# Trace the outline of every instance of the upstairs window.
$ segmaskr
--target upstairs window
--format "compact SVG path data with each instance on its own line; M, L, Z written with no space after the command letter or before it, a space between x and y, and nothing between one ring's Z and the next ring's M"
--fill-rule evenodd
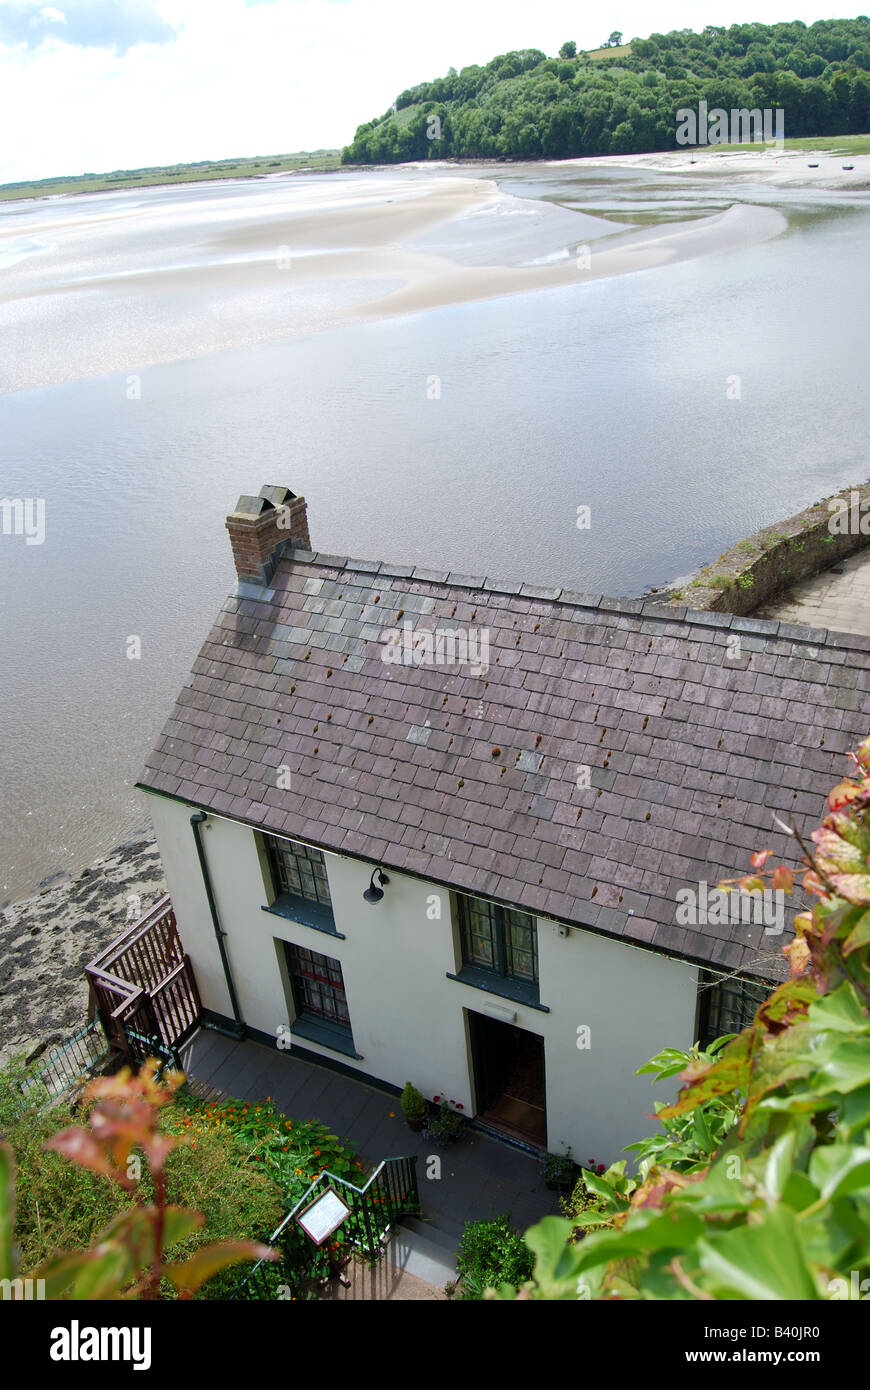
M740 1032L752 1023L757 1010L769 997L774 986L751 980L734 977L719 979L708 971L702 971L699 981L699 1018L698 1031L701 1048L705 1048L722 1035Z
M492 978L494 988L498 993L498 982L511 982L537 997L538 975L537 935L535 919L530 915L480 899L458 896L463 964L466 973L484 972Z
M264 838L271 870L275 900L270 906L271 911L314 928L336 934L331 897L324 856L321 851L305 845L266 834Z

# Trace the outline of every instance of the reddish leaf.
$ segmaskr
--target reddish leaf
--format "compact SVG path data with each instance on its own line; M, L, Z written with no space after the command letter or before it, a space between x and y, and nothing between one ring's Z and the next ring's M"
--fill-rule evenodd
M828 804L831 811L836 811L856 798L860 794L859 789L853 781L846 779L838 784L830 793L828 799Z
M753 868L760 869L763 867L766 861L773 853L773 849L766 849L753 853L750 857L750 864Z
M804 937L797 937L787 946L782 949L789 959L791 974L794 977L802 975L812 957L810 947Z
M80 1127L71 1127L58 1133L47 1140L44 1147L62 1154L78 1165L104 1175L126 1187L130 1185L125 1175L115 1168L94 1137L86 1130Z
M739 881L740 890L748 894L764 892L764 881L757 876L744 876Z
M792 893L794 885L794 879L792 871L784 865L780 865L773 873L771 880L771 887L775 890L782 890L785 892Z

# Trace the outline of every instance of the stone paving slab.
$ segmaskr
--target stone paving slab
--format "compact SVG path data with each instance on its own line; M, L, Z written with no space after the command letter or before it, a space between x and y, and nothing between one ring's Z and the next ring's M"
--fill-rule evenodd
M356 1146L362 1158L374 1166L384 1158L418 1155L417 1176L424 1219L456 1236L465 1222L510 1211L516 1225L526 1228L548 1214L559 1214L558 1197L544 1186L537 1158L472 1129L461 1142L444 1150L435 1147L407 1127L397 1097L326 1067L251 1041L236 1042L213 1031L202 1028L181 1050L184 1070L197 1084L255 1102L270 1097L286 1114L301 1120L316 1118ZM440 1159L440 1178L426 1178L431 1156Z
M777 600L760 606L754 616L827 629L831 632L855 633L870 637L870 549L844 559L831 569L795 585Z

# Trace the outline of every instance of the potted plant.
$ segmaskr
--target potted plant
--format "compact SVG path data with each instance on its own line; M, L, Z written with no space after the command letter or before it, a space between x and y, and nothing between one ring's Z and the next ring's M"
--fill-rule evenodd
M565 1154L561 1155L550 1153L546 1154L543 1163L543 1175L545 1184L548 1189L555 1191L567 1191L573 1186L574 1178L574 1165L570 1156L571 1150L570 1145Z
M424 1132L427 1138L440 1146L445 1146L458 1140L463 1134L465 1127L465 1117L460 1113L463 1108L462 1104L442 1096L437 1095L433 1097L433 1102L438 1105L438 1110L428 1118Z
M407 1081L401 1094L400 1103L405 1119L412 1131L418 1132L422 1130L428 1113L428 1104L422 1094L411 1082Z

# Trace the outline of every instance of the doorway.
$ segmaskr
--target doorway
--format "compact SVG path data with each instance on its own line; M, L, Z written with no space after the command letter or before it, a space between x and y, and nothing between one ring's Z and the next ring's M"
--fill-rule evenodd
M496 1130L537 1148L546 1149L546 1087L543 1037L484 1015L468 1012L478 1120Z

